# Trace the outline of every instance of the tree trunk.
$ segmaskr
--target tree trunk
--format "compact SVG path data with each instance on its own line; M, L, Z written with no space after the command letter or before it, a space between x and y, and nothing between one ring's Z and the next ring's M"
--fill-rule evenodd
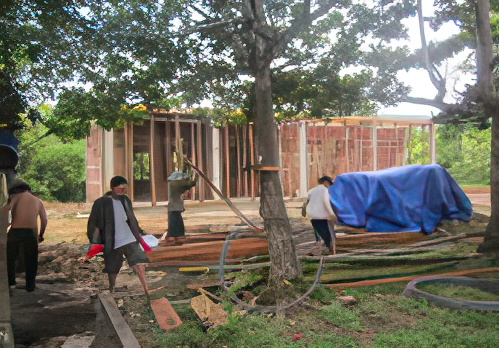
M264 226L267 236L271 264L270 283L283 279L293 279L301 277L302 273L300 264L296 254L295 246L292 237L292 232L283 198L280 179L278 171L260 171L261 194L260 201L260 214L264 221ZM271 96L270 64L259 64L255 76L256 115L255 120L255 130L257 150L257 163L266 166L279 167L279 160L277 130L274 118Z
M499 145L499 130L498 97L494 90L492 64L492 43L489 12L490 7L489 0L477 0L476 5L477 48L477 86L479 94L478 102L482 103L485 113L492 116L491 145L490 179L491 193L491 214L489 222L487 226L483 243L478 248L477 252L499 251Z
M499 117L498 110L487 110L489 115L493 115L491 134L490 180L491 198L491 215L486 230L484 240L478 247L477 252L482 252L499 251Z

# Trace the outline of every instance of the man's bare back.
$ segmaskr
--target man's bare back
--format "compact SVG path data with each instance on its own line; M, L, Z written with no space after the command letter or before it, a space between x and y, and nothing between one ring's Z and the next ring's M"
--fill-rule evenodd
M28 191L18 193L12 196L11 201L11 228L27 228L32 229L36 232L38 232L37 218L40 216L41 223L40 230L40 237L43 237L47 222L47 218L45 209L41 200L33 195Z

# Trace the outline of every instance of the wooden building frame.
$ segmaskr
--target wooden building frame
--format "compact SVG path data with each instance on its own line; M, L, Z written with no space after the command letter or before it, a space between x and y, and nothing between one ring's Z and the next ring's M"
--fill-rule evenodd
M150 202L153 206L167 203L167 178L174 170L173 155L174 149L182 147L183 153L191 159L227 197L247 197L253 199L259 195L258 171L255 167L256 150L254 144L253 124L214 126L211 119L178 112L155 112L139 124L127 124L121 129L105 131L94 126L87 140L87 201L92 202L107 191L112 175L122 175L129 180L129 197L136 202ZM345 172L375 170L412 163L409 149L413 129L419 127L429 133L430 163L436 163L435 146L435 128L430 118L425 116L392 116L358 117L347 117L301 121L279 124L278 129L280 164L279 168L284 197L304 197L309 189L316 185L316 180L323 175L335 176ZM184 198L199 201L218 199L205 183L201 182L187 194Z

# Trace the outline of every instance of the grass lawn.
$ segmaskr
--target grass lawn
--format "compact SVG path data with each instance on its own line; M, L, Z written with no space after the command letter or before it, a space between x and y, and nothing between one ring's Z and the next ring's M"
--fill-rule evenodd
M283 347L417 347L496 347L499 324L499 313L438 308L423 301L405 297L401 294L407 283L394 283L380 286L366 287L346 290L342 295L353 295L358 301L356 305L346 306L336 299L339 294L320 285L311 295L306 304L285 316L245 315L233 312L233 307L225 302L225 308L230 314L227 322L216 328L205 331L194 311L187 305L174 307L184 323L179 327L167 332L160 330L154 322L153 314L148 307L129 299L125 305L128 310L125 317L134 323L135 333L143 347L228 347L240 348Z

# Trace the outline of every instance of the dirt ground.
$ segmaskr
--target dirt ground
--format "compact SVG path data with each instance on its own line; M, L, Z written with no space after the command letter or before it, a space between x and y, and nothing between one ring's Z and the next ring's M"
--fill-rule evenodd
M45 242L40 244L39 263L39 272L36 291L28 294L23 288L23 274L18 274L18 285L13 290L11 301L12 323L17 347L27 347L50 348L60 347L71 336L91 339L95 330L95 319L94 300L98 292L107 289L107 275L102 273L103 261L99 256L86 263L84 257L87 246L87 239L85 233L90 204L74 204L46 203L49 221ZM186 211L184 215L187 235L194 235L198 233L228 231L242 223L223 201L200 202L186 202ZM206 282L210 277L200 274L180 274L177 268L165 269L151 269L147 271L148 284L152 290L166 286L172 295L180 296L188 284ZM135 204L135 212L141 226L147 233L161 234L167 226L166 219L166 206L154 207ZM116 297L120 306L119 297L135 298L139 301L145 301L138 279L129 268L124 267L118 277ZM310 222L300 216L302 201L290 201L286 204L293 230L302 230L310 227ZM258 212L259 202L248 199L235 199L235 203L240 210L257 225L263 225ZM476 205L476 209L487 212L486 196L472 197L483 200L475 201L486 205ZM300 233L302 240L313 240L313 234ZM480 228L487 222L480 221Z

